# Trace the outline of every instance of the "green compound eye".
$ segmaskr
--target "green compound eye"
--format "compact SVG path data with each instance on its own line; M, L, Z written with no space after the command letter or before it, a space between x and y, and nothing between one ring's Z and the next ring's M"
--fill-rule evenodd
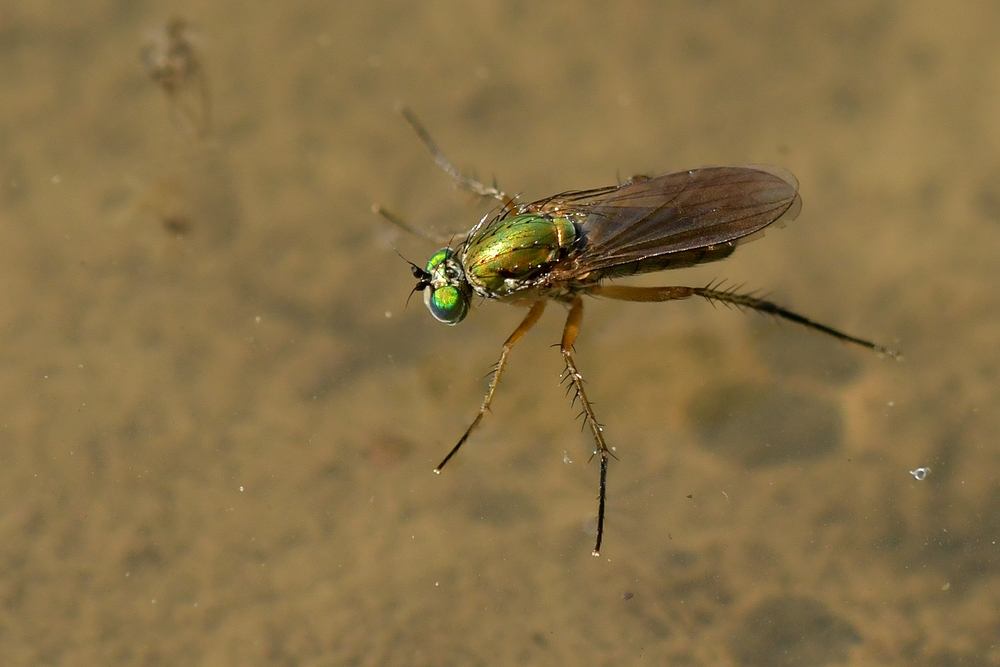
M468 311L468 299L458 288L447 285L434 290L427 299L427 306L433 316L438 320L453 326L463 320Z

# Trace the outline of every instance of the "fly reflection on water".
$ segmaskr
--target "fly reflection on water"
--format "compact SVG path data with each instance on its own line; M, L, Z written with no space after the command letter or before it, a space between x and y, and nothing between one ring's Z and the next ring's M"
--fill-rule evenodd
M181 125L198 137L205 137L211 129L209 86L201 59L194 47L192 29L183 17L174 17L167 25L151 33L141 53L141 60L149 75L163 90L169 101L171 113L176 124Z
M140 53L140 62L149 77L163 92L171 122L175 129L173 147L164 160L170 162L139 202L139 209L158 218L164 230L173 237L193 237L215 250L229 246L237 235L242 215L229 164L221 144L213 135L210 87L203 56L196 47L199 36L186 19L176 16L166 24L150 32Z
M477 416L434 471L439 473L472 434L489 408L512 347L539 320L548 301L559 301L569 310L559 347L566 367L561 376L592 435L600 465L597 535L593 555L599 555L603 537L609 459L614 456L604 437L576 363L573 348L582 323L583 295L637 302L663 302L697 296L713 302L766 313L898 359L898 352L814 321L773 303L714 283L701 287L675 286L643 287L606 284L609 279L696 265L723 259L778 219L794 219L801 207L797 181L791 173L773 166L710 167L656 176L635 176L623 184L588 190L568 191L528 203L519 203L500 189L463 175L443 154L413 113L405 107L401 112L442 169L464 190L500 201L499 212L486 215L465 234L442 238L415 228L377 204L372 209L388 221L423 239L448 244L433 254L424 267L411 263L411 272L433 318L455 326L467 316L470 300L476 297L529 307L526 316L504 343Z

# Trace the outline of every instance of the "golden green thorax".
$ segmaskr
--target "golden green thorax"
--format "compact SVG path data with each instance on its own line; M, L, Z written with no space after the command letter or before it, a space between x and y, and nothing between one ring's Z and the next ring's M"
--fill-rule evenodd
M565 258L574 248L579 236L576 226L568 217L526 213L494 221L472 235L465 245L462 260L467 279L476 292L487 298L506 297L517 291L533 287L555 263Z

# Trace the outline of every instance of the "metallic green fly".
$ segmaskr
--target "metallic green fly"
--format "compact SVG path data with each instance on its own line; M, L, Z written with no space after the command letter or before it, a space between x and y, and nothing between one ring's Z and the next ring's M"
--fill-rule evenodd
M797 181L790 172L771 166L711 167L651 177L638 176L620 185L580 191L569 191L529 203L518 203L497 188L462 175L439 149L410 110L401 111L439 165L461 188L502 202L498 212L486 216L463 236L442 239L414 228L377 205L373 210L404 230L427 239L449 244L433 254L424 268L411 264L413 275L431 313L438 321L455 326L467 316L472 298L501 301L530 307L527 314L504 344L476 418L434 471L439 473L478 426L489 407L512 347L540 318L548 300L563 302L569 311L560 346L566 368L562 380L570 382L596 445L593 455L601 457L595 556L599 554L604 532L607 470L610 453L573 356L573 346L581 326L584 294L639 303L685 299L693 296L767 313L896 358L897 352L813 321L764 299L716 287L643 287L604 284L607 279L689 266L724 259L740 244L781 218L794 219L801 206Z

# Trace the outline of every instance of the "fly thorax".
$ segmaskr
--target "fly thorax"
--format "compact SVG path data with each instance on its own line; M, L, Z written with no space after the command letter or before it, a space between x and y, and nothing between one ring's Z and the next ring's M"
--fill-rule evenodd
M472 290L465 276L465 272L461 262L451 248L443 248L435 253L429 260L425 269L427 276L424 282L424 302L433 316L440 321L452 326L463 320L467 313Z
M535 288L554 264L564 258L575 246L578 234L577 228L568 217L536 213L525 213L491 221L470 238L465 249L464 262L467 279L478 293L488 298L506 297L519 291Z

